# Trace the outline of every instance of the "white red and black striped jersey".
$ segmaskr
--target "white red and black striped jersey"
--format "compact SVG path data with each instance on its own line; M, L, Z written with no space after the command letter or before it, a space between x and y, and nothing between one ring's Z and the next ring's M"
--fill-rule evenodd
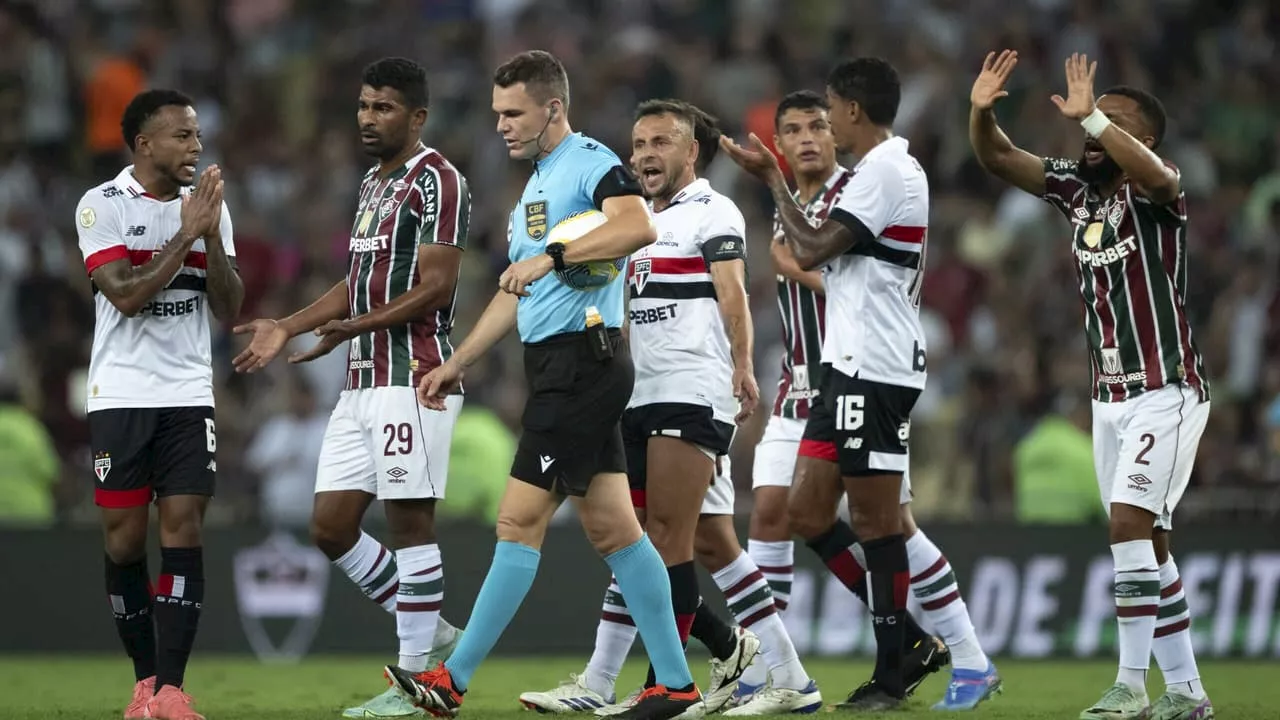
M732 390L733 365L730 345L721 316L709 266L715 262L745 258L745 221L734 201L712 189L706 179L697 179L679 192L668 206L654 215L658 241L632 254L628 268L630 296L628 308L630 345L635 369L635 382L628 408L657 403L684 403L712 407L714 419L732 424L738 408Z
M917 160L908 153L908 141L894 136L871 149L852 170L852 174L828 214L829 221L864 225L875 240L856 245L824 267L824 284L826 291L826 329L822 360L847 376L890 385L923 389L926 379L924 334L919 318L919 302L924 270L929 211L928 179Z
M777 280L778 305L782 323L785 346L773 414L783 418L804 419L808 417L810 402L818 396L822 383L821 355L825 323L825 296L779 274ZM845 167L837 166L822 188L801 207L811 225L818 226L826 219L829 209L851 174ZM785 237L779 214L774 212L774 238ZM799 203L798 193L793 192L793 198Z
M203 239L197 240L174 278L133 317L126 317L94 286L95 326L87 383L87 411L118 408L213 406L210 325L206 294L206 247ZM192 190L185 187L174 200L162 201L147 193L134 176L131 165L113 179L84 193L76 209L76 225L87 274L112 261L126 260L135 266L144 265L177 234L181 226L181 197ZM223 248L235 266L232 219L224 202L220 224Z
M420 284L419 248L428 244L450 245L462 249L466 246L470 213L470 193L464 176L438 151L422 146L419 152L384 177L379 177L377 165L367 172L360 186L358 203L350 234L347 286L351 318L372 312ZM366 333L350 339L347 389L389 386L415 386L421 377L447 360L453 354L450 338L457 284L448 304L400 326Z
M1197 391L1202 400L1210 400L1211 392L1202 357L1192 333L1185 301L1187 292L1186 199L1183 193L1167 205L1154 204L1126 180L1111 197L1103 197L1079 175L1078 160L1045 158L1045 200L1061 212L1072 225L1072 247L1084 309L1084 325L1090 347L1094 399L1105 402L1121 401L1169 384L1185 383Z

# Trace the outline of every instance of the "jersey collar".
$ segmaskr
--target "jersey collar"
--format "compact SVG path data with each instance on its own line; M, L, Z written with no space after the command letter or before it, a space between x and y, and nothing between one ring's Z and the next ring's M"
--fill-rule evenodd
M547 171L570 147L578 145L583 137L581 133L575 132L566 135L558 145L545 157L540 160L533 161L534 168L535 172L540 173Z
M710 191L709 181L704 178L696 178L677 193L672 199L669 206L675 205L696 195Z
M855 171L872 159L880 155L885 154L903 155L907 154L909 144L905 137L898 136L894 136L875 146L862 157L854 169Z
M135 166L131 164L123 169L116 177L113 182L117 188L123 191L132 198L145 198L161 202L165 202L146 191L144 187L139 183L134 175ZM191 191L189 187L180 187L178 191L179 197Z

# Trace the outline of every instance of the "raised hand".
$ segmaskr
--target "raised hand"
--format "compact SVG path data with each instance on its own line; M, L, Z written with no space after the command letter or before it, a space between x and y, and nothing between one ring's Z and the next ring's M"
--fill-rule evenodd
M742 168L763 181L768 182L772 174L781 172L777 158L753 132L749 136L749 148L744 148L726 136L721 135L720 142L721 148Z
M205 236L218 227L220 223L223 193L223 183L218 165L210 165L202 173L193 191L182 196L180 215L182 229L189 237L198 238Z
M975 81L971 90L971 105L978 110L986 110L992 108L995 102L1009 94L1004 88L1018 61L1017 51L1005 49L997 56L995 52L989 52L984 60L983 67Z
M251 334L250 344L232 361L237 373L252 373L268 365L279 353L289 340L289 333L274 319L257 319L248 323L237 326L232 330L236 334Z
M1089 62L1087 56L1079 53L1073 53L1064 63L1068 95L1065 100L1059 95L1054 94L1051 98L1063 115L1071 119L1080 120L1091 114L1095 108L1094 83L1097 62Z

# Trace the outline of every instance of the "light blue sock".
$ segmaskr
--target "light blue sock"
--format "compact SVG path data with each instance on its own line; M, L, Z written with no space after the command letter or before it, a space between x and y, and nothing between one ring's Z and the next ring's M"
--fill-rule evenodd
M496 545L492 563L477 597L464 634L446 664L457 690L465 690L473 674L483 660L492 650L499 638L516 614L535 578L540 558L539 550L515 542L499 541Z
M606 561L612 570L649 656L657 683L673 689L689 687L693 682L682 643L679 637L672 603L670 582L665 565L647 535L643 535L637 542L606 557Z

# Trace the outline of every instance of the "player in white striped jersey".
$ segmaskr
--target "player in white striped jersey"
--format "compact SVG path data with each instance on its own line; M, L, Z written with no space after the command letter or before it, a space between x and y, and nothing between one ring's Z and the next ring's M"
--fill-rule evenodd
M207 505L215 490L216 458L214 398L211 363L210 315L225 321L238 315L244 290L236 270L232 223L223 201L223 183L217 165L206 168L194 190L195 170L202 149L194 103L179 92L156 89L138 94L125 109L120 125L134 162L111 180L85 192L76 210L77 233L94 294L95 328L88 378L88 425L95 472L95 503L102 508L107 591L119 635L135 667L135 689L123 717L174 720L203 720L184 689L184 674L198 627L205 587L201 528ZM154 501L160 514L160 574L154 586L149 578L146 553L150 504Z
M814 226L793 199L775 158L754 135L750 151L725 140L724 144L737 163L767 183L777 205L786 241L800 269L823 267L827 306L822 360L826 376L805 428L799 455L837 463L844 486L826 472L807 477L797 470L789 507L794 528L851 589L866 575L868 602L877 639L877 661L872 680L853 692L843 705L856 709L884 709L899 706L912 687L906 665L907 592L912 579L936 578L946 604L954 604L960 594L940 552L922 576L912 577L909 548L901 508L906 471L910 413L925 382L924 342L918 314L928 220L928 185L924 172L907 150L907 142L891 132L900 97L900 84L893 66L875 57L845 61L831 71L826 86L835 145L860 158L824 223ZM984 654L985 666L968 672L957 669L940 708L973 708L1000 686L994 668ZM796 522L828 517L841 490L848 494L851 516L862 538L860 544L847 525L835 523L824 533ZM860 567L849 548L859 543L864 561Z

